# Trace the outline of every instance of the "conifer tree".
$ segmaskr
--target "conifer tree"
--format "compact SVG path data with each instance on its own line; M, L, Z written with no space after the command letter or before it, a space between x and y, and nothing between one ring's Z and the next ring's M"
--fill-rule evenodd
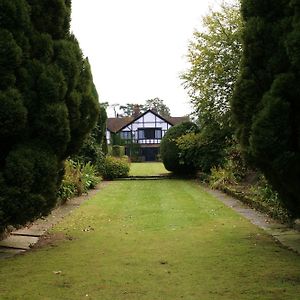
M240 78L237 84L232 103L232 109L238 130L237 134L245 154L249 161L262 170L274 189L278 191L282 200L293 216L300 216L300 104L299 100L300 96L300 4L300 0L262 0L258 1L242 0L242 14L245 21L245 26L243 38L244 52Z
M95 125L99 111L99 105L92 92L93 83L89 63L83 56L75 37L70 34L70 22L71 0L0 0L0 159L0 225L2 229L9 224L15 225L24 223L35 218L48 213L56 203L56 193L61 181L63 173L63 160L78 150L86 136Z

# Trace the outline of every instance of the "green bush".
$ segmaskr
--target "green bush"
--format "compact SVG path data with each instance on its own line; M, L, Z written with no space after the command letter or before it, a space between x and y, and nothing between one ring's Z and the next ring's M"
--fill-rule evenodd
M281 219L286 221L290 217L288 212L281 200L278 193L274 190L263 175L260 175L256 184L251 187L251 191L253 195L254 200L258 201L264 204L265 206L270 207L271 211L274 215L274 217Z
M244 160L241 155L241 152L237 146L232 146L227 152L227 159L225 165L222 167L212 169L208 179L210 187L221 190L255 208L260 211L268 214L272 217L284 222L288 222L290 217L288 212L280 199L278 193L275 192L265 178L259 171L251 169L246 165Z
M99 177L96 176L96 167L94 166L89 162L86 164L82 165L81 170L81 179L83 186L85 192L90 189L92 189L100 182Z
M83 193L88 191L88 189L94 188L100 180L96 175L96 171L94 166L90 163L84 164L85 163L76 162L72 160L67 160L65 163L65 173L63 178L62 183L58 192L58 198L61 203L65 203L69 199L73 197L81 195Z
M128 157L116 158L117 157L107 156L104 161L104 163L102 173L103 178L107 180L111 180L117 178L127 177L129 173L130 167L130 165L128 161Z
M180 137L189 133L198 132L198 126L191 122L185 122L180 124L176 125L168 130L164 136L161 142L160 150L160 154L164 165L166 169L172 172L179 174L189 174L195 172L195 168L193 162L189 160L186 160L180 156L180 152L179 148L177 144L177 139Z
M78 189L82 191L80 180L80 168L76 164L75 162L71 160L67 160L65 163L65 173L60 187L58 191L58 198L60 202L60 203L64 203L69 199L78 195Z
M242 156L242 153L238 144L234 142L225 152L226 154L226 159L224 164L220 167L212 167L211 172L209 179L209 183L211 187L221 189L227 185L225 184L237 184L244 181L248 175L252 174L252 176L255 172L249 168Z
M228 185L238 184L237 183L236 179L232 171L225 168L214 168L216 167L212 168L211 173L209 177L209 185L213 188L217 189L221 189L221 190Z
M212 168L217 168L223 166L226 159L226 149L231 142L231 134L229 128L221 128L217 123L213 122L201 128L200 132L196 133L192 132L184 135L178 138L176 142L179 150L180 157L183 161L187 161L193 164L194 168L201 172L209 174Z
M118 145L114 145L113 144L112 149L111 155L114 157L121 157L125 155L125 147L123 146Z

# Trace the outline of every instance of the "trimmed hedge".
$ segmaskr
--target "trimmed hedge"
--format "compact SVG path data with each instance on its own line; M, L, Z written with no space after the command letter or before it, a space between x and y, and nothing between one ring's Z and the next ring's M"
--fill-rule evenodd
M186 134L194 132L198 132L198 128L197 125L191 122L183 122L183 123L176 125L168 130L164 136L161 142L160 150L160 154L164 165L166 169L172 172L179 174L190 174L196 172L193 162L189 161L185 161L185 160L181 158L179 149L177 143L177 139L182 136Z
M103 179L110 180L117 178L123 178L128 176L130 168L130 165L128 161L128 157L124 156L122 158L118 158L110 156L107 156L104 161L102 173Z

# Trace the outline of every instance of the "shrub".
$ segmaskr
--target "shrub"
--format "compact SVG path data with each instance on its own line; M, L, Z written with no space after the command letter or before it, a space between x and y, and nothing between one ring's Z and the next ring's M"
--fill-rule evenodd
M65 173L59 190L58 191L58 198L60 201L60 203L64 203L69 199L79 194L78 190L82 191L80 180L80 168L78 168L78 164L71 160L67 160L65 163Z
M216 167L212 168L211 173L209 177L209 185L213 188L218 189L222 189L228 185L228 184L232 185L237 183L234 175L231 170L229 170L225 168L214 168Z
M79 162L75 162L72 160L67 160L65 163L65 173L63 178L62 183L58 192L58 198L61 203L65 203L69 199L73 197L81 195L83 192L87 192L87 190L95 187L97 183L101 180L96 175L96 171L94 166L90 163L84 164Z
M86 139L79 153L78 154L71 157L72 160L75 161L79 162L84 165L89 164L93 166L94 167L97 174L100 175L102 169L103 161L105 157L101 147L96 141L92 134L90 134Z
M221 128L215 121L201 128L200 132L196 133L194 132L186 134L182 136L177 139L177 145L180 153L180 157L183 161L187 161L193 164L194 168L204 173L209 174L211 169L214 167L217 168L223 166L226 156L226 148L228 147L228 143L231 143L231 134L229 128Z
M96 167L94 166L89 162L86 164L82 165L81 170L81 180L83 185L84 191L86 191L95 187L99 182L99 177L96 176Z
M103 169L102 171L102 175L104 179L111 180L116 178L120 178L128 176L130 168L130 165L127 157L118 158L110 156L107 156L104 161Z
M192 161L186 160L180 156L180 152L177 143L178 138L189 133L196 132L198 131L198 126L191 122L185 122L180 124L176 125L168 130L164 136L161 142L160 150L160 154L164 165L166 169L175 173L182 174L187 174L194 173L195 169L194 165Z
M112 149L111 155L114 157L121 157L125 155L125 147L123 146L118 145L114 145L113 144Z
M290 216L288 211L285 207L284 204L280 198L279 194L274 190L263 175L260 175L258 180L256 184L251 187L251 191L253 195L254 200L258 201L264 204L265 206L270 207L270 210L273 216L286 222L289 220Z

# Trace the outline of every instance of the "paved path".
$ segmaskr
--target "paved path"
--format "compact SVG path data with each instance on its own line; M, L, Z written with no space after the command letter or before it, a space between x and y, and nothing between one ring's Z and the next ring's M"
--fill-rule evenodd
M101 185L106 183L101 183L96 189L91 191L88 195L80 196L69 201L64 205L56 209L46 218L40 219L33 223L30 227L26 227L16 231L12 232L10 236L4 240L0 241L0 258L7 258L26 251L32 247L39 239L43 235L54 225L57 223L74 209L80 206L85 201L98 192L101 187ZM208 189L210 188L205 188L206 192L210 193L226 205L230 207L238 213L248 219L254 224L263 229L271 235L284 246L300 254L300 231L291 228L272 219L266 215L248 207L240 201L233 198L219 191Z
M53 210L51 214L45 218L38 219L27 227L14 231L5 239L0 242L0 258L8 258L13 256L17 254L23 253L37 243L40 237L42 236L56 224L75 209L98 192L103 184L107 184L106 182L98 184L95 189L89 191L89 193L72 199L68 201L63 205Z
M208 188L205 188L206 191L217 198L227 206L231 208L241 215L248 219L254 224L261 228L274 237L274 239L281 243L284 246L291 250L300 254L300 231L290 228L288 225L282 224L266 215L251 208L240 201L229 196L222 192L216 190L212 190Z

